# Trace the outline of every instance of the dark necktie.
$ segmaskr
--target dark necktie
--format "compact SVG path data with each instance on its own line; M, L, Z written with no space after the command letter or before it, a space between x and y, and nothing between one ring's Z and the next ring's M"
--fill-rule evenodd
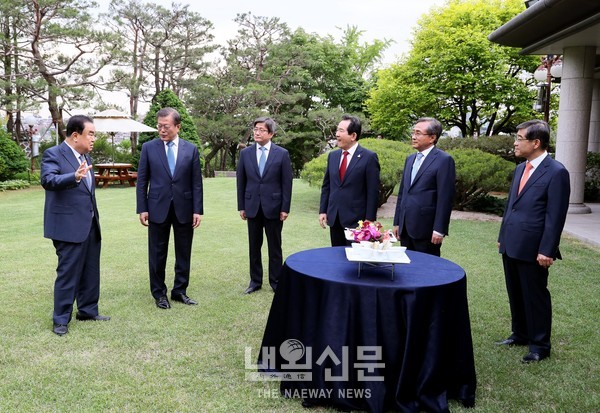
M349 154L348 150L343 152L343 158L340 167L339 171L340 181L343 181L347 168L347 157Z
M174 175L175 165L175 160L173 147L174 143L173 141L169 141L168 143L167 141L167 156L169 167L170 167L171 175Z
M89 190L90 188L91 190L91 182L90 175L90 171L88 171L85 176L84 181ZM87 161L84 155L80 155L79 160L80 158L80 164L86 163L87 165Z

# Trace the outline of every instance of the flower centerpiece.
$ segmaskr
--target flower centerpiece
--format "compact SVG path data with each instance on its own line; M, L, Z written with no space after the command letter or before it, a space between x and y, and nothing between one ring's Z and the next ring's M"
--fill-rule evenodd
M366 220L358 222L358 228L350 230L353 235L354 241L358 242L362 245L375 249L382 250L388 249L391 245L392 235L392 230L383 230L383 225L379 222L373 222Z

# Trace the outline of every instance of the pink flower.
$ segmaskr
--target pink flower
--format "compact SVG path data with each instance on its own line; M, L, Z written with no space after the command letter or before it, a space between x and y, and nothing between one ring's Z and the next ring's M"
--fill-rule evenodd
M366 220L364 221L359 221L359 225L357 229L351 230L354 236L354 240L359 242L362 241L380 241L385 240L390 238L391 234L389 230L383 232L383 227L381 223L377 222L371 222Z

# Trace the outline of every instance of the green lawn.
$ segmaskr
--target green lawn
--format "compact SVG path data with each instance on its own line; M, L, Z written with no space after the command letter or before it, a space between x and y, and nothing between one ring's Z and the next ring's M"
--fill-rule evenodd
M205 215L194 241L191 282L187 294L201 303L196 308L174 303L171 311L157 310L148 288L146 228L141 226L135 213L135 189L117 186L97 191L103 238L100 312L113 318L108 322L71 322L69 334L60 338L51 332L56 257L51 241L43 238L43 188L0 192L0 412L304 412L299 401L265 396L265 390L277 389L277 384L245 381L245 347L257 353L273 295L269 288L248 296L241 294L248 284L246 226L237 213L234 178L205 179ZM443 256L461 265L467 271L469 302L478 382L476 412L600 412L599 331L600 310L597 283L600 251L573 239L563 238L562 248L564 259L552 267L550 282L554 307L553 353L549 360L533 365L521 365L524 348L497 348L492 343L509 335L510 321L500 257L496 247L498 222L452 221L450 233L442 249ZM318 226L319 191L295 180L291 214L283 228L284 256L300 250L329 245L328 232ZM451 411L472 411L452 402ZM392 219L383 219L383 224L389 228Z

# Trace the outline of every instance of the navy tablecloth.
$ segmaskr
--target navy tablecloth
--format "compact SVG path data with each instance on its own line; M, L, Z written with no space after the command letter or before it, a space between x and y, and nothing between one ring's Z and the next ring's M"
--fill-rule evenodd
M406 412L448 412L448 399L458 399L466 406L473 406L475 401L476 379L466 289L466 275L461 267L445 259L407 250L411 264L395 264L395 278L391 281L391 268L364 266L358 278L358 263L347 261L343 246L303 251L289 256L285 262L269 315L258 359L259 371L281 373L281 391L284 396L301 398L308 404L329 405L344 409L380 412L391 410Z

